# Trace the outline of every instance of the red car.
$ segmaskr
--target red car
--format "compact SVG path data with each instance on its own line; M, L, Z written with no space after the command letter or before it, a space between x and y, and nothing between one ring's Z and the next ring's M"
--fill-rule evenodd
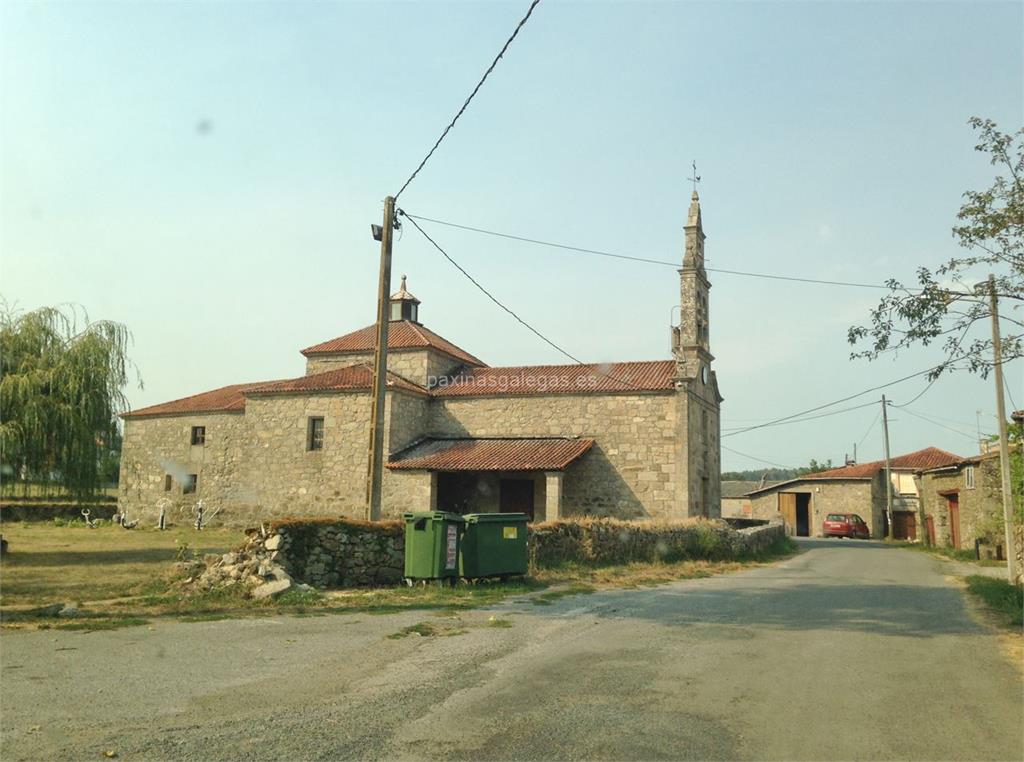
M828 514L823 524L823 535L828 538L833 536L870 539L870 531L861 517L855 514L834 514Z

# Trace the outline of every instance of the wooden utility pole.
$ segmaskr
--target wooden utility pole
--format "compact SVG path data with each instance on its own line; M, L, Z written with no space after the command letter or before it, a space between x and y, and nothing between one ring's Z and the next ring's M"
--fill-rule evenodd
M381 231L381 251L377 311L377 331L375 352L366 495L367 506L366 515L367 520L379 520L381 515L381 501L384 431L384 408L387 366L389 315L388 309L390 292L392 248L392 234L394 226L394 197L387 196L384 203L383 225Z
M893 510L890 453L887 411L887 403L885 395L882 395L882 414L884 438L884 449L886 494L887 538L894 537Z
M1009 447L1004 396L1004 384L1002 368L1001 339L998 311L998 302L994 276L990 275L988 280L990 295L997 411L998 419L1002 500L1004 527L1004 546L1007 559L1007 569L1009 581L1014 584L1017 578L1016 555L1013 539L1013 524L1012 493L1009 454Z

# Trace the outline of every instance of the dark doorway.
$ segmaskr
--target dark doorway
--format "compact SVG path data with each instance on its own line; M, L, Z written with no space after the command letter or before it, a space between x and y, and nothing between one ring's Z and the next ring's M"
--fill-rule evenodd
M518 479L500 479L500 513L525 513L533 522L534 514L534 480Z
M477 475L470 473L451 473L439 472L438 476L437 489L437 510L461 514L470 512L477 490Z
M897 540L916 540L916 517L913 513L904 511L899 511L893 513L893 537Z
M948 504L950 535L950 540L951 544L954 549L960 549L961 538L958 494L954 493L947 496Z
M936 534L935 530L934 517L929 514L926 518L926 527L928 542L930 546L936 546Z
M811 495L807 493L796 493L796 535L805 537L810 536L810 503Z

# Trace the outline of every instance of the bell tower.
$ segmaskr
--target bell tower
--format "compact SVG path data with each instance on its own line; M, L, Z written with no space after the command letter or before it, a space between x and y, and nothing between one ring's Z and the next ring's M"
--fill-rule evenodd
M403 273L401 277L401 285L399 290L390 296L389 321L410 321L414 323L419 323L418 316L418 309L421 302L407 290L406 284L407 278Z
M715 518L721 516L720 493L720 406L722 399L719 393L716 375L711 368L714 358L710 350L709 313L709 293L711 285L707 276L704 253L705 234L702 228L700 200L695 187L684 226L685 242L682 267L679 271L680 283L680 314L678 326L674 327L672 335L677 409L676 491L677 511L680 516Z
M706 383L713 357L710 351L709 324L709 292L711 285L707 277L704 264L704 247L705 235L702 228L700 203L698 193L694 189L685 226L685 245L682 268L678 271L680 275L680 325L673 329L673 355L677 363L677 377L681 379L693 379L703 375L702 380Z

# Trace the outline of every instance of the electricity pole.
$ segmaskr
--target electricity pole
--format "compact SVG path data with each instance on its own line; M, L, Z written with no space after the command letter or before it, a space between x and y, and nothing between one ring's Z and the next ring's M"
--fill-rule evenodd
M887 412L887 404L885 395L882 395L882 413L884 440L885 475L886 493L886 509L887 525L886 538L894 537L891 472L889 438Z
M1016 555L1013 539L1013 526L1012 493L1009 456L1009 448L1004 396L1004 384L1002 368L1001 340L998 311L998 303L994 275L989 275L988 282L990 294L997 410L999 433L1000 465L1004 528L1004 543L1009 581L1014 584L1017 578Z
M386 380L389 319L388 308L390 290L392 247L392 234L394 226L394 197L387 196L384 203L383 225L380 231L381 252L377 304L377 331L375 352L366 495L366 518L371 521L379 520L381 515L381 503L384 427L384 408Z

